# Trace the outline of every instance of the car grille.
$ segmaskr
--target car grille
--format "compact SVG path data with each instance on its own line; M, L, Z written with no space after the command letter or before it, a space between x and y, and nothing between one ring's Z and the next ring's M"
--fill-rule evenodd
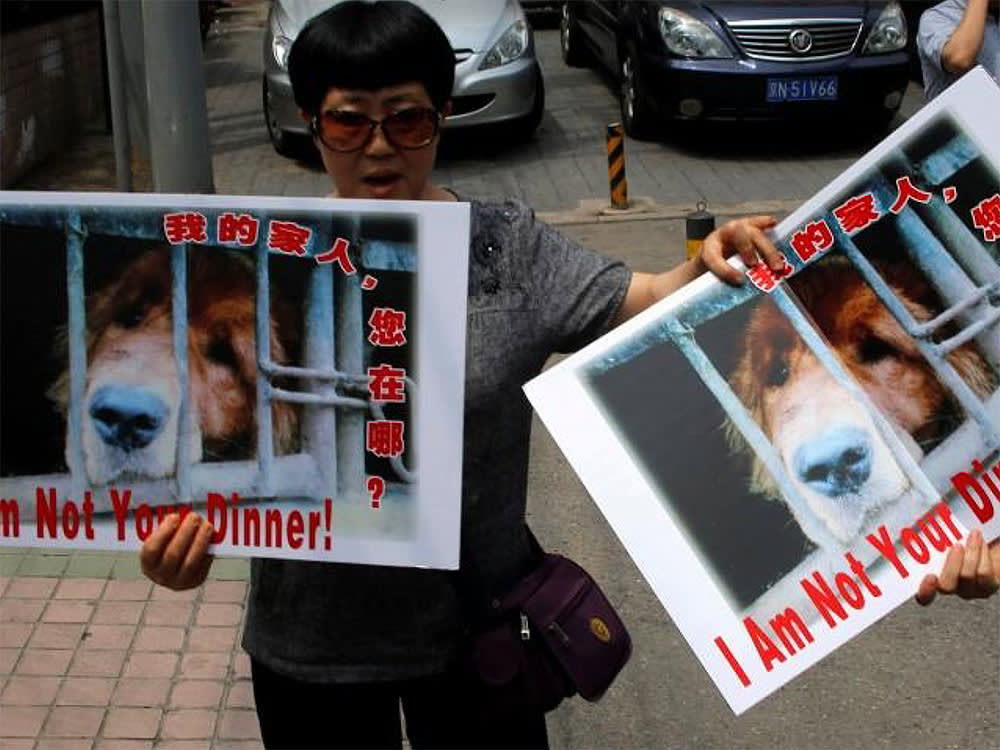
M740 21L727 23L729 28L743 50L751 58L767 60L819 60L847 55L853 50L860 36L862 25L861 19L824 19L815 20ZM795 49L792 44L792 34L798 31L806 31L811 42L806 49Z

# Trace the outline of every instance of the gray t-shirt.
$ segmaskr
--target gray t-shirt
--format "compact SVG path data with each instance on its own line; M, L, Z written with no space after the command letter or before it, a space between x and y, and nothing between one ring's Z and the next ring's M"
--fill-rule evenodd
M464 428L461 570L458 574L443 571L261 559L254 559L243 648L271 669L305 681L344 682L406 679L439 672L455 659L465 624L456 584L458 575L466 597L500 595L530 569L533 553L525 522L526 493L531 410L520 386L539 372L551 353L576 350L606 331L624 298L632 274L624 266L585 249L538 220L527 206L513 201L501 204L472 201Z
M924 11L920 19L917 40L917 47L921 63L925 92L928 100L933 99L959 77L943 68L941 57L942 50L961 20L966 8L967 0L946 0ZM995 5L987 17L982 48L976 61L996 79L1000 81L1000 28L997 23L996 0L990 0Z

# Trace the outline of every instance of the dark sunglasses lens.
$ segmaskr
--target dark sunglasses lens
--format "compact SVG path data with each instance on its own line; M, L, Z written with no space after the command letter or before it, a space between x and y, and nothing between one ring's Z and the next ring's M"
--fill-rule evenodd
M324 112L320 119L320 137L330 147L337 150L350 150L361 146L367 138L372 128L372 121L363 115L349 112Z
M408 148L414 148L426 145L435 137L437 126L437 115L433 110L413 108L400 111L386 118L382 124L382 128L388 138L399 147Z

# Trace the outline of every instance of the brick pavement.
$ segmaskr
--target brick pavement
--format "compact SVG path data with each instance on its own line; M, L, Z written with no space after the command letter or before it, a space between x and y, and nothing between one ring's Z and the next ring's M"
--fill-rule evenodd
M198 748L258 749L260 743L249 676L249 659L237 645L247 587L246 580L211 580L197 590L175 594L142 578L117 578L114 564L99 575L71 576L69 559L50 575L13 574L0 576L0 750L194 750ZM13 557L7 550L0 559Z

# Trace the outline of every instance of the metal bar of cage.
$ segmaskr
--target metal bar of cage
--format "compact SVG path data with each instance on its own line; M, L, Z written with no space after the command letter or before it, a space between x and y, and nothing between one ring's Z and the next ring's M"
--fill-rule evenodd
M269 375L260 363L271 362L270 331L270 272L268 251L263 242L258 242L255 250L256 260L256 288L255 317L258 370L256 379L257 389L256 398L257 420L257 455L258 483L266 496L273 492L273 479L274 453L271 402L271 384Z
M313 368L334 367L335 331L334 320L333 268L329 265L315 267L310 270L306 298L304 357L305 366ZM302 420L301 431L303 447L316 460L323 486L330 497L337 495L337 417L334 408L305 409ZM338 398L332 384L323 380L307 382L311 396L318 397L318 406ZM348 481L353 480L353 486L362 487L364 479L362 472L356 477L344 478ZM347 337L349 332L341 332Z
M336 461L339 468L337 492L344 497L358 492L365 484L365 413L369 402L365 399L352 399L340 397L344 402L343 406L361 406L354 409L345 409L339 414L335 430L336 448ZM361 283L357 276L341 274L336 277L333 292L337 301L334 324L337 331L364 331ZM363 347L355 345L348 336L342 335L335 340L335 364L340 373L362 373L364 365ZM355 214L350 223L350 237L352 247L363 246L360 217ZM329 385L332 391L339 384L357 383L360 388L367 388L367 378L348 381L342 376Z
M785 470L783 461L764 433L697 342L692 328L675 317L665 321L666 333L688 360L692 367L730 417L745 440L751 445L774 479L780 491L790 506L797 521L808 526L802 530L812 538L821 540L825 546L835 546L838 542L823 525L810 523L812 517L801 494L797 490Z
M68 441L67 460L73 481L71 487L73 496L81 498L84 486L83 429L83 402L85 394L87 360L85 292L84 287L84 260L83 247L86 237L86 231L78 211L69 211L65 221L67 265L69 376L70 383L67 437Z
M970 418L974 419L982 430L984 442L991 450L1000 444L1000 436L981 399L947 359L948 350L932 340L935 329L918 322L881 276L874 266L835 221L829 221L837 238L837 244L897 321L914 340L922 355L959 402ZM944 246L921 221L917 214L907 207L898 214L898 224L905 246L914 262L936 288L946 304L960 306L960 310L951 312L948 318L965 317L975 311L980 322L990 320L995 310L986 298L988 290L976 286ZM995 326L984 336L987 326L981 325L969 334L975 335L984 353L1000 334ZM883 179L878 182L873 192L881 210L885 211L892 198Z
M171 247L172 299L172 334L173 350L179 385L178 430L175 464L175 477L178 503L187 503L191 497L191 484L190 473L191 465L192 411L190 403L188 359L187 269L188 243Z

